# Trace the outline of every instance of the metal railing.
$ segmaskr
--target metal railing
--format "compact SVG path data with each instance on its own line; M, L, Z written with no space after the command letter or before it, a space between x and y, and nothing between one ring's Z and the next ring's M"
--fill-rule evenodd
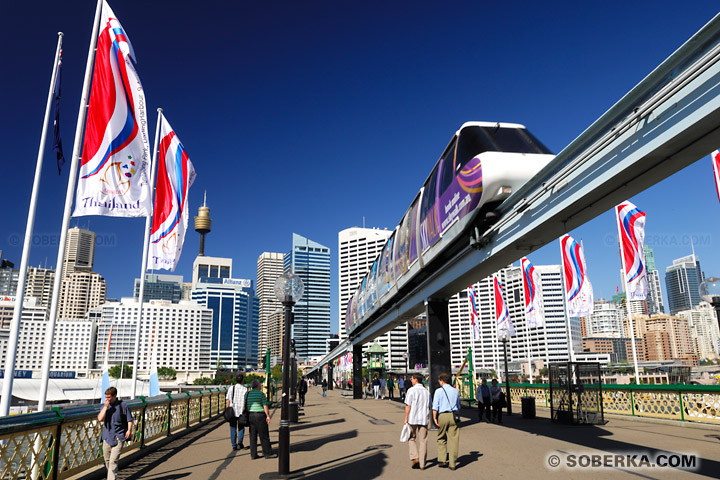
M605 413L677 420L682 421L720 424L720 386L673 384L675 385L631 385L603 385L601 393L593 391L592 395L602 395L602 405ZM537 406L550 407L550 403L548 384L510 384L509 400L514 404L521 404L521 397L527 396L535 398ZM504 392L505 386L501 385Z
M70 477L103 463L102 438L102 424L96 420L102 404L81 407L55 408L48 411L0 418L0 479L58 480ZM130 440L125 442L123 453L139 448L221 415L225 407L225 387L209 389L203 392L187 392L179 394L165 394L150 398L139 397L135 400L125 401L134 418Z

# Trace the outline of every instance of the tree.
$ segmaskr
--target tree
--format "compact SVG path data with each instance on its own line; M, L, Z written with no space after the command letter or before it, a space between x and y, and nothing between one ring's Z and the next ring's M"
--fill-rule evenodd
M175 379L177 375L177 371L174 369L170 367L159 367L158 370L158 377L162 379Z
M272 378L276 380L276 381L280 381L282 376L282 366L281 364L277 364L272 368L271 373Z
M121 367L122 369L122 378L131 378L133 370L131 366L127 365L116 365L111 367L108 372L110 377L115 378L121 378Z
M544 367L538 370L541 377L547 377L549 372L549 371L548 367Z

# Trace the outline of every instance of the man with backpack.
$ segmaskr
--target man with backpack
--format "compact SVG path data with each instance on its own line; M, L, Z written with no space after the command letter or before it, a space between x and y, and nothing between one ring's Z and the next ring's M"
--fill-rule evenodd
M245 403L248 390L243 384L244 378L244 374L240 373L236 378L236 384L228 389L226 395L226 408L233 406L235 419L229 423L231 443L233 450L241 450L245 448L243 441L244 440L245 426L239 424L239 418L242 414L246 406Z
M97 418L103 425L102 433L104 461L108 472L107 480L115 480L118 472L118 464L121 452L124 442L130 438L133 424L133 417L127 405L117 398L117 388L111 387L105 391L105 400L104 405Z

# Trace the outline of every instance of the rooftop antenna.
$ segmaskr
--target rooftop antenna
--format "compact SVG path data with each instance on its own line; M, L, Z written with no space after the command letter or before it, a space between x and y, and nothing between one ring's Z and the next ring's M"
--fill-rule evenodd
M692 252L693 259L693 263L694 262L698 261L696 259L694 247L694 243L693 239L692 234L690 236Z
M365 228L365 216L363 216L363 228Z

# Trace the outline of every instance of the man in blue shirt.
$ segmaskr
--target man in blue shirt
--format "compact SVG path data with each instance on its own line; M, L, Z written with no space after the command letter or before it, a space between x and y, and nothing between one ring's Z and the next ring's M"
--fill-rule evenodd
M117 388L111 387L105 391L105 400L104 405L97 418L103 425L102 433L103 445L103 451L105 463L108 473L107 480L115 480L118 472L118 462L124 441L129 439L131 435L133 423L133 418L129 408L122 401L117 398Z
M433 418L434 422L438 427L437 439L438 449L438 460L440 467L445 467L449 465L450 470L455 470L457 462L459 447L459 429L453 417L453 411L460 411L459 392L449 384L451 380L450 375L446 373L439 374L439 382L440 388L435 390L433 400Z

